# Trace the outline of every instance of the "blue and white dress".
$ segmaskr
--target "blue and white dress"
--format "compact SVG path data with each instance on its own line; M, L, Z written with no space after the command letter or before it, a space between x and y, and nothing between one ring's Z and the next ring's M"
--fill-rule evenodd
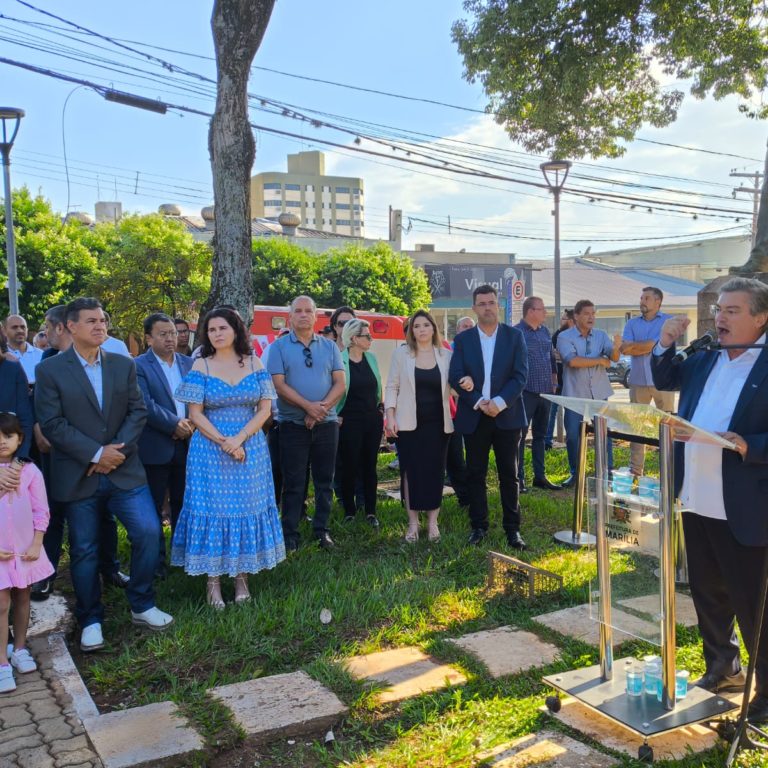
M246 455L244 462L239 462L224 453L218 445L197 431L192 435L187 462L187 478L183 505L173 537L170 563L183 567L188 574L216 576L226 574L253 573L274 567L285 558L285 548L279 514L275 500L269 453L264 434L260 430L243 444ZM252 417L259 400L277 398L271 378L265 369L252 372L234 386L216 377L192 369L178 387L174 398L187 403L203 404L205 415L223 436L235 436Z

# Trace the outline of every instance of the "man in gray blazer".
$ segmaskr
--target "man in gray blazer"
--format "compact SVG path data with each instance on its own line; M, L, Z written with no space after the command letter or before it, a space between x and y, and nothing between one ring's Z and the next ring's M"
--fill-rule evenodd
M138 452L138 441L146 421L147 412L137 382L135 365L131 359L103 352L100 348L107 335L106 317L97 299L80 297L66 306L66 317L73 344L68 350L41 363L38 369L35 403L41 430L51 444L51 489L53 498L63 503L70 533L71 574L76 596L76 616L82 629L81 650L92 651L103 647L102 625L104 612L98 575L99 531L101 516L113 513L126 529L131 546L131 577L126 592L131 607L133 623L157 630L166 629L174 620L155 606L153 578L158 558L159 523Z

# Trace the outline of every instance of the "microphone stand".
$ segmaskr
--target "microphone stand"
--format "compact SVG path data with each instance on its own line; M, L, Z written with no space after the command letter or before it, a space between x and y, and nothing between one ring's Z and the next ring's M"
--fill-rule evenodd
M729 720L722 724L719 733L725 739L730 738L730 746L725 764L726 768L731 768L740 750L757 750L768 751L768 744L752 739L751 733L768 740L768 732L751 723L748 717L749 700L756 669L766 605L768 598L768 547L766 547L760 590L760 596L756 611L755 630L749 654L746 681L739 717L734 727ZM713 342L704 346L703 349L713 351L735 349L768 349L768 344L722 344L718 342Z

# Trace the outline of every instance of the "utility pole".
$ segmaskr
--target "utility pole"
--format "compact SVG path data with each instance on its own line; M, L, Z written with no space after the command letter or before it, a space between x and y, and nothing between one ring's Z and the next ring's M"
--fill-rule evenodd
M747 178L752 179L754 185L752 188L741 186L733 189L732 193L735 198L738 192L752 194L753 198L752 237L752 247L754 248L756 242L757 232L757 223L761 190L761 182L764 174L758 170L752 173L737 172L732 170L729 177L738 178Z

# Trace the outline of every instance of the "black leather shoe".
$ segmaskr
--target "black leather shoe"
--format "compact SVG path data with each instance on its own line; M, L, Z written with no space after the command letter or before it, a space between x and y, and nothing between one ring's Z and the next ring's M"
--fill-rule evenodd
M53 592L53 579L47 578L32 584L30 594L30 598L32 601L41 602L47 600Z
M561 488L570 488L576 485L576 476L571 475L561 484Z
M317 539L319 547L326 550L330 550L334 548L335 544L330 536L328 532L324 532L317 536Z
M117 571L110 574L103 574L102 577L105 586L112 586L118 588L125 589L130 581L130 577L124 573Z
M730 676L724 675L720 675L710 672L706 673L700 678L692 683L693 686L702 688L713 693L736 692L740 692L745 689L746 679L743 669L738 672ZM765 700L768 704L768 699Z
M518 531L511 533L507 534L507 541L510 547L520 550L525 550L527 546L525 542Z
M297 540L293 539L286 539L285 544L286 554L291 554L297 552L299 548L299 544Z
M761 694L756 694L749 703L747 715L750 723L759 723L768 720L768 696Z
M486 536L486 530L479 528L477 528L472 530L468 540L469 545L479 545Z
M374 515L367 515L366 518L368 525L373 528L376 529L380 527L379 519Z
M537 488L549 490L560 490L563 486L551 482L548 478L544 477L545 478L535 478L533 482L533 486Z

